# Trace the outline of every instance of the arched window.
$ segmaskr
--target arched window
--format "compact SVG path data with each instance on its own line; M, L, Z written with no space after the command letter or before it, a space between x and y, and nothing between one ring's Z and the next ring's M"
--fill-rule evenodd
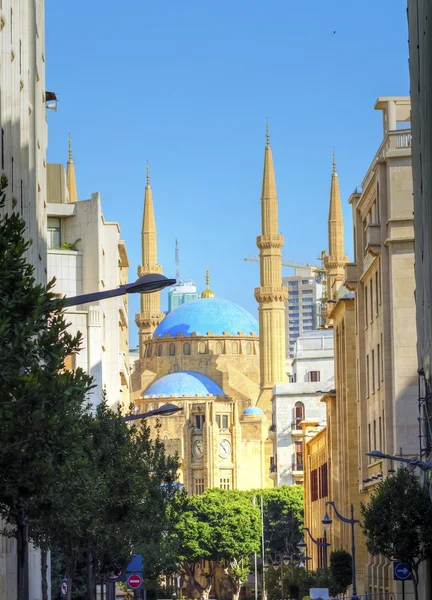
M233 342L232 345L232 354L238 354L239 348L238 349L238 344L237 342Z
M215 352L217 354L221 354L223 350L221 341L216 343Z
M190 343L187 342L183 344L183 354L186 355L190 355L191 351Z
M200 342L198 348L199 355L200 354L206 354L207 350L206 343L202 342Z
M300 422L304 420L304 404L301 402L296 402L294 408L294 419L293 428L297 430L301 430Z
M247 342L246 347L246 351L247 355L251 355L252 353L252 346L251 342Z
M163 352L163 345L161 344L159 344L157 350L157 354L159 357L162 356Z
M169 355L171 356L175 356L176 352L175 351L175 344L173 343L171 343L169 347Z
M148 404L146 412L149 412L153 410L152 404Z
M152 355L152 347L150 344L148 347L147 345L147 350L146 354L147 358L150 358Z

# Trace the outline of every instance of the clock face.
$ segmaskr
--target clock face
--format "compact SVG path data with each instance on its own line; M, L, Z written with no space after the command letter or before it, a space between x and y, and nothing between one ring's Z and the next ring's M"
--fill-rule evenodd
M228 458L231 452L231 444L229 440L225 439L219 442L219 456L222 458Z
M199 459L203 457L203 452L204 454L203 447L203 440L201 439L197 439L193 442L192 449L192 453L195 458Z

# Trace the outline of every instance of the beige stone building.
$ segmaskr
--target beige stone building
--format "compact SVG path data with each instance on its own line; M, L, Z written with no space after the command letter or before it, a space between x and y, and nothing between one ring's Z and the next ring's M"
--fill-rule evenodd
M274 384L285 380L285 307L286 291L282 285L281 248L284 240L278 231L278 206L272 153L268 132L265 150L262 195L262 233L256 241L260 249L261 269L260 287L254 291L259 304L260 324L242 308L230 301L218 298L210 288L210 280L200 299L183 304L165 316L161 311L159 292L148 296L136 321L140 329L140 359L136 362L132 377L133 399L137 410L141 412L152 410L167 402L173 402L183 408L179 413L161 420L161 435L169 452L177 451L181 460L180 479L191 493L202 493L207 487L220 487L226 489L247 489L271 486L270 471L272 444L268 437L271 414L271 392ZM139 273L161 271L157 261L156 226L150 180L147 176L144 204L142 239L143 257Z
M402 126L410 120L410 100L405 97L380 97L374 107L383 113L383 140L363 180L361 189L352 194L350 201L353 210L354 262L347 265L345 286L355 292L357 397L359 484L363 503L367 501L377 481L386 474L391 465L374 461L365 454L374 449L397 455L401 448L405 455L416 455L418 450L416 351L413 211L411 157L411 130ZM376 592L394 589L392 566L385 558L369 556L366 560L364 578L365 590Z

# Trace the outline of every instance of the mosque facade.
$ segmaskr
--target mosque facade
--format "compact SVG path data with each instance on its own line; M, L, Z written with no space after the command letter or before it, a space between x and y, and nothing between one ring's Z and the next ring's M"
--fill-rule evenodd
M211 291L208 273L205 290L200 298L181 305L166 315L160 310L160 293L142 295L140 314L135 318L139 329L140 355L132 375L132 398L137 411L146 413L166 403L173 403L183 409L173 415L161 418L159 433L169 454L177 453L180 460L180 480L188 492L198 494L208 488L249 489L273 486L270 471L272 443L268 436L271 423L271 391L274 385L285 380L285 355L284 290L282 284L281 248L284 240L277 232L277 198L270 140L267 134L264 165L262 199L262 233L257 239L261 260L261 286L254 291L259 305L260 323L247 311L230 300L219 298ZM142 264L138 270L139 274L163 271L157 260L157 238L152 191L148 172L145 192L142 237Z

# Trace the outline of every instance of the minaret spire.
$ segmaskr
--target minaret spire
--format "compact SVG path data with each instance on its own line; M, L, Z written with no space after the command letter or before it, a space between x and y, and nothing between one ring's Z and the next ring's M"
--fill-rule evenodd
M201 293L201 298L213 298L215 297L215 293L210 289L210 272L208 267L206 267L206 288L202 294Z
M142 263L138 269L138 275L141 276L150 273L162 273L162 266L157 263L157 235L152 190L150 183L150 169L148 163L146 166L146 184L144 198L144 203L142 227ZM151 338L155 329L165 315L160 311L160 291L148 294L141 294L141 311L136 317L136 323L139 329L140 358L144 358L145 344L146 340Z
M284 241L283 236L279 234L278 217L278 201L272 152L267 121L266 126L266 139L262 188L261 209L262 233L257 239L257 245L260 250L260 287L255 289L255 297L259 304L259 318L260 372L261 387L258 404L265 412L271 412L271 404L272 390L275 384L286 381L285 358L285 303L287 299L287 292L282 283L282 264L281 251Z
M68 142L68 151L67 174L67 186L69 194L69 202L77 202L78 200L76 180L75 171L72 153L72 141L69 133Z
M339 286L344 279L344 274L345 266L348 260L344 250L344 225L341 200L338 176L336 166L336 155L334 147L333 150L333 166L331 180L329 209L328 226L328 255L325 259L325 265L327 272L327 294L328 300L337 300L337 294Z

